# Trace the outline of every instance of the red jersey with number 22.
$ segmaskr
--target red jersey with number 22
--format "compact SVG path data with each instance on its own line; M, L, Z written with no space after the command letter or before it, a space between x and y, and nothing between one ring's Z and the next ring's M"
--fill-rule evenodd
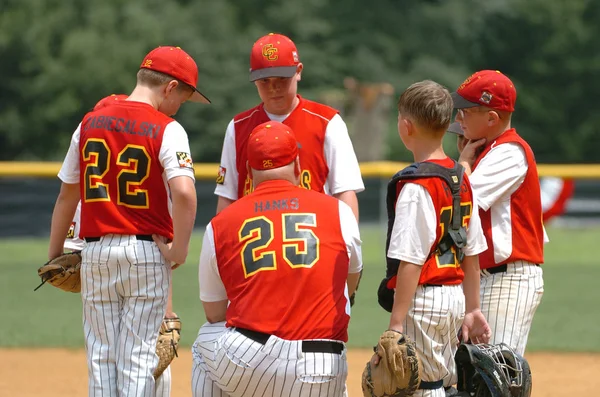
M347 330L349 315L346 311L348 300L345 294L349 263L346 245L341 231L338 200L329 196L295 186L286 181L274 180L261 183L253 193L236 201L216 216L211 222L213 228L217 266L230 302L226 314L227 326L244 328L277 336L287 340L328 339L347 341Z
M130 101L121 101L115 104L87 114L82 121L80 133L80 155L81 225L80 234L81 238L102 236L108 234L157 234L172 239L173 235L172 219L168 207L169 197L162 177L163 169L159 160L159 154L166 126L173 120L147 104Z
M443 254L437 253L437 243L440 242L452 219L453 207L452 203L453 199L450 189L446 182L440 178L430 177L409 181L425 187L431 197L436 213L437 226L436 235L436 242L433 246L426 261L422 267L419 284L456 285L461 284L464 278L464 273L459 263L455 247ZM468 176L464 173L460 193L461 197L460 206L463 227L468 227L473 208L473 199L471 187ZM448 168L454 168L454 161L449 158L441 160L430 160L428 161ZM400 181L397 186L397 197L406 182Z

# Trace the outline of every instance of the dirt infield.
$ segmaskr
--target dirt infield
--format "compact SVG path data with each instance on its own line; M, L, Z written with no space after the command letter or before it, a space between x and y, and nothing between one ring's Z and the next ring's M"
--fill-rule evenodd
M87 395L87 372L84 352L80 350L48 349L0 349L0 396L8 396L17 395L22 397L37 396L53 397L82 396ZM533 397L576 396L596 396L600 387L600 355L584 354L565 354L533 353L526 356L533 369L534 386ZM174 361L172 397L190 396L191 354L186 351L180 353L180 357ZM348 384L350 397L362 397L360 386L362 367L371 354L368 350L352 350L349 355L350 369Z

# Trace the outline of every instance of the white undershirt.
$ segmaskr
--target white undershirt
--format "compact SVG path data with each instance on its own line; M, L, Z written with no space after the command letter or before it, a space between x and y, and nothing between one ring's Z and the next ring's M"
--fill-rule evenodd
M364 186L358 162L348 132L346 124L337 113L329 122L326 128L324 144L324 157L329 171L324 188L326 193L332 195L348 191L360 192L364 190ZM220 165L225 170L224 183L216 185L215 194L233 200L238 200L238 174L236 166L236 158L235 127L234 120L231 120L227 128L224 139ZM267 113L270 119L281 122L286 119L289 115L280 116Z
M203 239L202 247L199 260L199 273L200 299L205 302L213 302L226 300L227 296L225 288L219 273L214 242L214 231L210 222L206 228ZM357 221L350 207L342 201L339 201L339 212L340 222L343 238L346 244L347 253L350 261L348 273L358 273L363 269L362 260L360 235ZM231 253L235 256L239 253Z
M494 147L486 154L469 177L471 182L472 188L476 191L479 198L479 205L485 212L496 203L500 201L508 200L513 193L520 187L524 180L528 170L528 166L524 150L519 144L513 143L505 143Z
M387 257L422 266L426 261L436 241L438 224L436 210L429 192L423 186L408 182L402 188L395 205L395 218L390 239ZM476 197L473 193L473 206L471 216L467 230L467 243L463 252L468 256L480 254L488 248L481 225Z

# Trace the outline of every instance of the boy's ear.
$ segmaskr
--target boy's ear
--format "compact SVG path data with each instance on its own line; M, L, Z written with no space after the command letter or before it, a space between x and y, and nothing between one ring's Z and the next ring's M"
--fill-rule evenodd
M297 81L300 81L301 79L301 75L303 68L303 64L301 63L299 63L297 67Z
M488 124L489 126L493 126L499 123L500 122L500 118L499 114L495 111L489 111L488 114Z
M414 133L414 125L410 119L406 118L405 117L402 121L405 125L406 130L408 135L413 135Z

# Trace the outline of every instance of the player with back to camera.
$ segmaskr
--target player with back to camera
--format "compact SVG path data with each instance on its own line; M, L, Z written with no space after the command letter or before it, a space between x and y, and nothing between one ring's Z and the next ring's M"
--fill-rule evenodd
M291 128L279 122L269 121L254 128L249 137L247 146L248 170L254 185L253 192L237 200L214 217L206 227L199 264L200 296L208 322L201 327L193 349L192 389L194 396L343 396L347 372L347 351L345 345L350 314L350 296L356 287L362 266L360 240L357 221L350 207L342 201L298 186L301 169L297 142Z
M108 395L149 396L155 394L154 370L158 362L155 350L159 329L165 313L172 269L185 262L196 211L194 176L187 134L181 125L171 118L185 101L210 102L197 90L198 70L193 59L179 47L158 47L146 55L137 74L137 84L128 98L87 114L73 135L70 147L59 174L62 183L53 214L48 256L53 259L62 253L64 240L81 198L81 217L79 237L86 241L82 254L81 273L84 329L88 362L89 396Z
M398 104L398 130L402 142L413 154L415 163L394 176L388 185L388 235L386 250L388 264L387 277L382 282L379 292L379 303L391 313L389 329L381 338L389 338L394 335L402 341L402 335L413 341L420 363L421 383L414 396L442 397L446 395L444 388L456 383L457 377L454 356L460 341L457 335L462 334L462 340L477 343L488 342L491 331L480 309L479 294L479 273L478 254L487 249L477 210L477 200L462 167L444 154L442 140L452 116L452 101L449 92L439 84L426 80L412 85L401 95ZM367 369L381 365L382 352L378 351L367 365ZM363 382L363 392L371 388Z

